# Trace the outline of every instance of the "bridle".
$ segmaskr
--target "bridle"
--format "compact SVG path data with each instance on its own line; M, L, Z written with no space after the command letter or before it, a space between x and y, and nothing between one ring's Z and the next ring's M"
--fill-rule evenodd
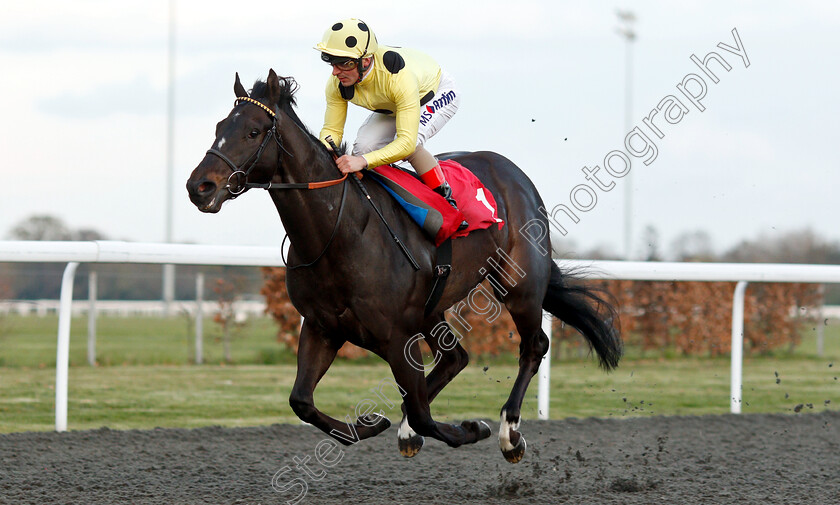
M237 165L217 149L208 149L206 153L217 156L229 166L232 172L225 187L234 199L248 189L257 188L269 190L276 189L319 189L336 185L346 181L349 174L345 174L339 179L309 183L251 183L247 182L248 175L253 171L269 141L273 138L278 148L278 167L280 163L280 150L292 157L294 156L285 149L277 129L277 116L276 112L261 102L249 97L236 97L234 108L242 102L250 103L260 107L272 117L272 124L255 153L243 162L241 167ZM335 237L342 218L347 190L346 183L343 188L338 215L331 235L322 251L313 261L293 266L288 266L288 261L284 258L287 270L312 266L324 255ZM288 235L285 236L284 243Z
M272 119L272 124L255 153L243 162L240 168L224 154L218 150L212 148L207 150L205 154L211 154L217 156L229 166L232 172L228 179L228 183L225 187L231 195L231 199L235 199L247 189L255 188L266 189L318 189L335 185L344 182L347 177L346 173L342 178L328 181L309 183L251 183L247 182L248 175L253 171L269 141L273 138L278 148L278 166L280 149L292 158L294 156L285 149L277 130L277 116L275 112L263 103L249 97L236 97L234 108L241 103L240 101L253 104L263 109Z

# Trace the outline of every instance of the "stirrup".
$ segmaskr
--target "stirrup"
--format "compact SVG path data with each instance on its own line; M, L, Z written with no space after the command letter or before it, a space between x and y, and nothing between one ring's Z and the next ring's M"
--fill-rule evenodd
M452 195L452 190L450 185L445 181L438 187L433 190L445 198L445 199L454 209L458 210L457 204ZM459 231L466 229L469 225L466 220L462 220L458 228Z

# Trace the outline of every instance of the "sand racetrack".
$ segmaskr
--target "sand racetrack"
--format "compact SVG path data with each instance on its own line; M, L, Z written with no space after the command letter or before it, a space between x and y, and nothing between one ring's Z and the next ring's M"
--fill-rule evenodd
M657 417L622 419L579 419L523 422L522 431L529 443L525 460L514 466L503 461L495 436L479 443L454 450L431 439L414 459L403 459L397 451L395 426L375 438L344 448L342 458L327 469L315 461L315 448L325 435L310 426L283 425L253 428L158 429L147 431L115 431L107 429L61 433L23 433L0 435L0 504L105 503L162 504L280 504L296 498L303 488L295 478L306 480L308 490L300 503L368 504L403 503L589 503L628 504L840 504L840 412L806 413L795 415L732 415L697 417ZM307 457L312 478L294 466ZM272 477L287 464L290 470L279 475L272 486Z

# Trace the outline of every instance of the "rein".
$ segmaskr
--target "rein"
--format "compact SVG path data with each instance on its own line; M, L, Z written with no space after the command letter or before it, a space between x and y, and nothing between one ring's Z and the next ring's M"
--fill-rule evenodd
M339 179L308 183L247 183L247 178L254 169L270 139L274 139L279 151L280 149L291 157L295 157L286 150L277 131L277 116L275 112L263 103L249 97L237 97L234 107L238 106L240 101L250 103L260 107L272 118L272 125L255 153L250 156L240 167L235 164L225 155L215 148L208 149L206 153L217 156L231 168L232 172L225 187L231 195L231 199L235 199L247 189L256 188L269 190L276 189L301 189L305 190L320 189L337 185L346 181L348 173ZM331 235L322 251L313 261L293 266L288 265L287 258L282 258L288 270L312 266L320 260L327 251L336 235L342 218L345 205L347 190L346 183L343 188L338 215ZM281 253L288 235L287 233L281 245ZM241 168L253 160L246 169ZM278 165L280 164L278 150Z
M247 182L248 175L253 171L270 139L273 138L278 148L278 167L280 163L280 150L293 157L285 148L277 131L277 115L275 111L261 102L249 97L236 97L234 108L238 106L240 101L250 103L259 107L269 114L273 123L255 153L243 162L242 167L238 166L219 150L211 148L205 153L217 156L229 166L232 172L225 187L231 195L232 200L251 188L257 188L269 190L276 189L302 189L309 190L330 187L345 182L350 174L345 174L339 179L309 183L251 183ZM409 261L416 272L420 267L407 248L399 239L390 227L382 214L376 206L361 181L356 177L352 177L360 189L388 230L392 238ZM325 254L337 233L343 214L347 190L346 183L342 190L342 195L337 218L331 235L322 251L313 261L289 267L287 259L283 258L287 269L291 270L311 266L318 262ZM331 138L327 137L333 149L333 155L337 156L338 150ZM281 245L281 252L288 237L287 233ZM248 168L242 169L249 163Z

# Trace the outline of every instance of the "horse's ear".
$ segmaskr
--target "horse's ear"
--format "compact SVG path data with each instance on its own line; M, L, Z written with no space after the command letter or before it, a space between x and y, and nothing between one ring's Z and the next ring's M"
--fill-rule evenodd
M268 93L269 103L277 103L281 94L279 79L277 75L273 69L270 69L268 75L267 81L268 89Z
M236 75L234 87L235 97L247 97L249 96L247 92L241 83L240 78L237 71Z

